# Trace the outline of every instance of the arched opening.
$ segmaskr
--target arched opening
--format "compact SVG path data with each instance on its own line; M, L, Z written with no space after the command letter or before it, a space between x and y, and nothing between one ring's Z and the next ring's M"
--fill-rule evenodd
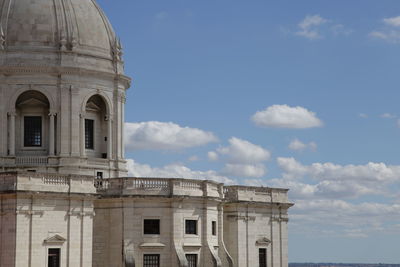
M55 121L54 114L50 114L50 104L48 98L40 92L32 90L30 90L21 94L17 99L15 105L15 113L10 113L10 144L11 142L9 154L19 156L47 156L49 153L54 155Z
M109 115L107 111L107 107L106 103L103 98L99 95L95 95L90 97L86 104L85 109L85 116L83 125L84 129L84 140L83 138L85 152L86 156L94 158L109 158L109 145L108 145L111 141L110 134L110 120Z

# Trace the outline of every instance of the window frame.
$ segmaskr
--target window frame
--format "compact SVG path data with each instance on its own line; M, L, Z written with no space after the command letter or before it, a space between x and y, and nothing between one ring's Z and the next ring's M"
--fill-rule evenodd
M44 142L44 132L45 134L44 127L44 119L42 115L40 114L23 114L21 117L21 122L22 126L21 137L22 145L20 146L26 149L39 149L43 148ZM27 127L26 126L26 119L29 118L40 118L40 145L26 145L26 135L25 137Z
M58 265L59 267L61 266L61 262L62 252L60 247L48 247L47 250L47 265L45 266L49 267L50 265L49 260L50 254L50 250L58 250Z
M185 256L188 262L188 267L192 267L197 267L198 265L198 261L199 257L197 253L186 253ZM195 260L194 263L193 261L192 263L189 258L193 256ZM194 264L194 266L193 266L193 262Z
M267 248L260 248L258 249L259 267L267 267ZM264 253L264 262L262 262L262 257L261 259L262 253L261 254L262 250Z
M212 236L217 236L217 221L212 221L211 224L211 230Z
M161 255L159 254L143 254L143 267L160 267L161 257ZM145 258L147 257L157 257L157 261L156 266L151 263L149 263L153 265L145 265Z
M198 219L185 219L185 228L184 230L186 235L198 235L199 229L198 223ZM195 224L195 229L194 233L192 232L190 232L188 231L192 229L189 229L188 224L190 222L194 222Z
M85 149L90 150L95 150L95 120L90 118L85 118L85 123L84 121L85 128L84 135ZM87 123L90 122L91 122L91 136L88 135L87 127L88 127ZM91 137L91 143L88 142L90 141L88 137Z
M143 235L148 236L157 236L161 234L161 219L159 218L144 218L143 221ZM145 228L146 224L144 223L147 221L158 221L158 231L155 231L159 233L146 233Z

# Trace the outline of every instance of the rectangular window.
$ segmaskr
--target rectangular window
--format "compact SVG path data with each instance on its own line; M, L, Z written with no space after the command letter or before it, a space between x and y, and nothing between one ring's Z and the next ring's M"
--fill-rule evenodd
M145 219L144 222L143 227L144 225L144 234L155 235L159 235L160 233L160 220L158 219Z
M260 248L259 251L259 267L267 267L267 249L265 248Z
M27 147L41 147L42 145L42 117L38 116L28 116L24 117L24 146Z
M52 248L48 250L48 267L60 267L60 249L58 248Z
M86 119L85 120L85 148L88 149L94 149L94 120Z
M143 263L143 267L159 267L160 265L160 255L158 254L144 254Z
M217 221L212 221L212 235L215 236L217 235L216 222Z
M197 267L197 259L198 255L196 254L186 254L186 257L188 261L188 267Z
M197 220L186 220L185 223L185 233L188 234L192 234L197 235Z

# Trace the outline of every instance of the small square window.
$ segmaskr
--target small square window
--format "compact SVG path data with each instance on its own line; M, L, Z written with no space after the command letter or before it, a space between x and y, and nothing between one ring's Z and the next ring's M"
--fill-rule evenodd
M185 223L185 233L188 234L192 234L197 235L197 220L186 220Z
M159 235L160 233L160 220L158 219L145 219L144 222L143 227L144 225L144 234L155 235Z
M217 235L216 222L217 221L212 221L212 235L215 236Z
M159 267L160 265L160 255L158 254L144 254L143 259L143 266L146 267Z
M189 263L188 267L197 267L197 262L198 258L197 254L186 254L186 257L188 261L188 265Z

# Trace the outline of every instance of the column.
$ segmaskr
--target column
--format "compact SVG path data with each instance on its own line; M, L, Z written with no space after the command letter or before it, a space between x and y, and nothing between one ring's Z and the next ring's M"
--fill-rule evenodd
M51 113L47 114L49 115L49 156L54 156L55 148L55 119L56 113L51 112Z
M113 143L112 134L112 117L110 114L107 119L108 119L108 127L107 148L107 153L108 159L112 159L112 152L113 154L112 147Z
M9 155L11 156L15 156L15 121L16 113L14 112L9 112L10 120L10 130L9 135L10 133L9 140Z
M80 144L81 150L81 157L86 157L85 137L85 114L81 113L80 116L80 137L79 139L81 140Z

